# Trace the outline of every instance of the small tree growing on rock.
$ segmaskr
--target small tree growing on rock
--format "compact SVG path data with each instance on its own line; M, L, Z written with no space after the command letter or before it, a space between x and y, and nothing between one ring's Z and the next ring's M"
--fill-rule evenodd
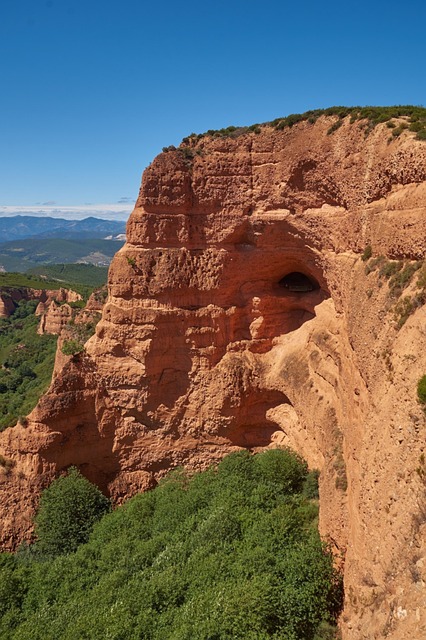
M74 356L84 351L84 345L82 342L72 339L70 340L65 340L62 346L61 350L64 355L69 355Z

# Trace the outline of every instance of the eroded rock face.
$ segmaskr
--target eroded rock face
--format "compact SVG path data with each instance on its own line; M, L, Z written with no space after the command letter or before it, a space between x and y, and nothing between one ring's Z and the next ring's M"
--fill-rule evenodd
M73 315L72 307L68 304L82 300L82 295L69 289L61 288L57 291L47 291L40 297L40 301L35 311L35 315L40 316L40 320L38 328L38 333L42 334L47 333L56 335L60 335L63 329L71 319Z
M43 313L40 310L40 303L36 311L38 310L41 316L38 328L38 333L42 334L47 333L57 335L59 335L63 329L72 317L72 308L66 303L59 306L53 299Z
M16 305L13 299L9 293L0 293L0 318L7 318L12 314L16 307Z
M36 309L35 314L39 316L44 316L49 310L51 303L55 303L52 309L58 306L58 303L68 303L82 300L82 296L78 293L70 289L62 288L56 290L36 289L25 287L2 287L0 290L0 317L9 317L15 310L18 303L22 300L40 300ZM56 328L52 331L46 330L47 333L58 333ZM44 323L49 325L49 319Z
M420 305L398 329L388 283L374 271L368 274L360 255L366 246L393 259L422 260L426 236L426 145L407 132L390 142L387 127L378 125L367 138L357 123L346 122L332 135L326 135L332 120L322 117L314 125L304 122L282 131L267 128L232 139L204 138L183 149L161 154L144 173L139 199L128 223L126 244L115 257L110 268L108 298L95 334L81 356L58 358L52 386L29 417L29 424L5 431L0 438L1 453L17 463L0 483L4 545L11 548L29 532L37 491L62 469L73 463L119 502L136 492L153 486L157 478L178 464L198 470L239 447L291 446L320 471L320 528L344 562L346 602L341 622L344 639L357 640L387 637L397 640L426 636L425 474L421 471L426 422L416 398L416 382L426 372L425 307ZM288 287L288 274L303 274L313 287Z

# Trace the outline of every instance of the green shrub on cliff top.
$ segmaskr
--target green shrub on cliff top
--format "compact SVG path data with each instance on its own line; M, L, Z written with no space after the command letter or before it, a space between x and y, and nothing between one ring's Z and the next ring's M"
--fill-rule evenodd
M65 340L61 348L61 350L64 355L73 356L84 351L84 345L82 342L75 340L71 339L69 340Z
M367 106L363 107L357 106L353 107L335 106L324 109L310 110L300 114L291 114L266 123L240 127L230 126L217 130L210 130L201 134L192 134L182 140L185 145L191 140L199 139L205 136L218 138L225 137L230 137L234 138L247 133L259 133L262 126L271 126L278 130L288 129L301 122L307 122L313 125L320 116L334 116L338 118L328 129L328 135L333 134L341 125L344 118L350 115L352 125L356 122L365 123L366 133L370 132L376 125L387 122L393 129L392 135L397 138L405 128L415 132L418 140L426 140L426 108L420 106L406 105L397 105L395 106ZM405 118L406 122L400 123L397 128L393 120L393 119Z

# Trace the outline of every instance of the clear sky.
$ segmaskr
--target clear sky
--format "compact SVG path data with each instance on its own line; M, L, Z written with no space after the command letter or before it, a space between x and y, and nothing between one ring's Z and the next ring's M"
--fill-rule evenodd
M425 64L426 60L426 3L422 0L316 1L258 0L161 0L0 0L0 144L0 206L9 205L14 209L0 209L1 216L25 205L53 207L105 203L112 205L121 201L123 211L130 208L137 195L142 171L165 145L178 144L184 135L209 129L262 122L291 113L335 105L357 105L426 104Z

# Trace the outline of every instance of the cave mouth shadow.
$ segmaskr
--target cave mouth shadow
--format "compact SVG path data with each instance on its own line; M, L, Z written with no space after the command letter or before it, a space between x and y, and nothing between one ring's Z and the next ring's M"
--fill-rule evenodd
M269 410L285 405L290 411L293 410L293 406L286 394L281 391L276 389L258 388L252 388L247 403L242 403L234 418L232 425L227 425L223 435L229 440L232 445L251 450L270 446L274 443L273 435L281 429L278 423L267 415ZM230 415L231 411L227 413Z
M302 272L298 271L293 271L281 278L278 284L281 287L293 293L306 293L320 289L320 285L313 276L309 276Z
M258 341L252 344L254 349L266 349L266 345L260 346L260 340L272 340L280 336L294 332L306 323L316 317L316 307L331 296L320 273L312 275L310 271L296 264L291 264L287 270L275 268L275 273L271 274L262 291L260 287L252 292L252 312L250 330L250 335Z

